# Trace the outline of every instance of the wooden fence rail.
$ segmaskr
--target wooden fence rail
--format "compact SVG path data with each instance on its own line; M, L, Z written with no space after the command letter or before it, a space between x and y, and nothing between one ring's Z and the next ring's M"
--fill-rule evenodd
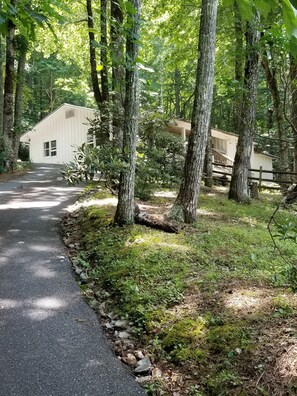
M256 172L260 175L258 177L254 176L248 176L249 180L259 181L258 182L258 187L259 189L264 188L276 190L279 190L281 187L265 185L264 187L261 182L267 182L274 183L282 185L284 185L284 183L292 183L297 180L297 173L293 172L283 172L270 170L266 170L261 167L258 169L252 169L254 168L249 169L249 172ZM269 174L281 176L282 175L290 175L291 177L289 181L287 182L282 181L284 180L271 179L263 178L263 173L269 173ZM231 174L229 172L225 172L220 170L217 170L213 169L213 173L218 175L227 176L224 178L224 182L230 182L230 180L226 177L229 176L230 178ZM225 168L231 168L232 170L233 166L231 165L227 165L215 162L213 162L213 165Z

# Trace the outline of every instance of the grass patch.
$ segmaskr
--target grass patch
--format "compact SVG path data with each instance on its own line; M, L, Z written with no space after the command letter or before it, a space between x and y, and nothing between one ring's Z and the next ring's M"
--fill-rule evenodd
M288 241L281 242L283 257L275 250L267 229L267 223L280 197L275 194L263 194L260 200L254 201L249 205L240 205L228 200L221 192L202 192L200 196L198 222L190 227L186 227L178 234L169 234L138 225L117 228L112 223L115 207L103 203L111 196L105 191L92 188L87 194L88 198L103 200L102 205L83 208L79 216L80 242L83 248L80 253L79 259L88 275L98 287L107 291L121 317L127 317L134 322L142 341L155 357L155 362L166 360L175 366L175 370L191 378L185 381L182 395L199 394L203 395L262 394L272 394L275 390L270 382L277 377L277 387L282 381L282 374L277 372L276 365L278 343L292 342L287 329L297 325L295 296L289 288L293 262L296 256L296 245ZM171 198L159 197L153 199L150 204L165 208ZM285 211L283 215L296 222L296 215ZM151 394L158 394L157 386L149 385ZM274 346L267 352L264 347L270 343Z

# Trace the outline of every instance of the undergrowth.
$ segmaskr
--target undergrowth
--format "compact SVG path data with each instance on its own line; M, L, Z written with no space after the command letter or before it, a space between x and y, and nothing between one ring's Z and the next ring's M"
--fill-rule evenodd
M80 218L81 237L83 248L79 258L94 281L111 295L120 315L133 321L142 340L155 356L156 361L165 359L181 369L193 372L192 377L183 394L212 395L255 394L262 389L265 395L265 385L258 386L259 373L252 362L257 360L257 336L263 325L274 326L280 319L289 320L296 317L297 302L290 299L292 295L288 279L286 259L293 260L296 254L296 245L283 241L283 258L274 248L267 230L267 223L279 197L268 194L249 205L239 205L230 201L221 193L205 193L200 196L198 223L191 227L186 227L178 234L169 234L138 225L123 227L111 225L115 208L108 205L83 209ZM253 393L246 393L247 379L256 378ZM156 384L149 386L152 394L159 394ZM165 198L154 198L153 204L164 203ZM105 193L96 192L98 198L106 198Z

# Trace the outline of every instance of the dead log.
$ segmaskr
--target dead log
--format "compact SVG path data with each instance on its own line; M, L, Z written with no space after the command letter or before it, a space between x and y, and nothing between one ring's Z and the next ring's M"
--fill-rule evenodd
M171 223L154 218L152 215L148 215L147 213L141 213L141 212L138 205L135 205L135 223L138 224L142 225L155 229L161 230L168 233L179 233L179 232L178 228Z

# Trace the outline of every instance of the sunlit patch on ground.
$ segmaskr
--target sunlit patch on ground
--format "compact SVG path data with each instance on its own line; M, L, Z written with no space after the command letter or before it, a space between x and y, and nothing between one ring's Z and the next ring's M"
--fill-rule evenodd
M35 202L37 201L33 201L29 202L18 202L20 203L14 202L0 205L0 210L15 209L21 209L36 208L49 207L53 207L57 206L61 204L61 202L57 201L43 201Z
M217 214L215 212L202 209L198 209L197 212L198 217L199 215L208 216L213 216Z
M67 207L67 211L71 213L72 212L76 211L81 208L84 208L94 206L102 207L105 206L114 206L114 208L117 204L117 198L114 197L112 198L96 199L92 199L81 202L78 202L73 205L71 205Z
M159 191L153 194L155 195L153 196L157 197L174 198L177 196L176 192L172 191Z
M37 307L45 309L58 309L65 306L65 302L62 300L58 298L54 297L47 297L45 298L39 299L33 304Z
M16 300L6 299L0 299L0 309L12 309L16 308L19 304Z
M202 301L202 296L197 290L194 296L194 294L190 294L185 296L182 303L175 306L168 310L171 314L172 313L175 318L180 319L187 316L191 315L195 318L197 316L198 308Z
M225 295L223 299L225 307L240 313L240 314L244 314L249 315L268 308L271 306L272 298L269 291L264 289L239 289L237 290L232 290L232 293Z

